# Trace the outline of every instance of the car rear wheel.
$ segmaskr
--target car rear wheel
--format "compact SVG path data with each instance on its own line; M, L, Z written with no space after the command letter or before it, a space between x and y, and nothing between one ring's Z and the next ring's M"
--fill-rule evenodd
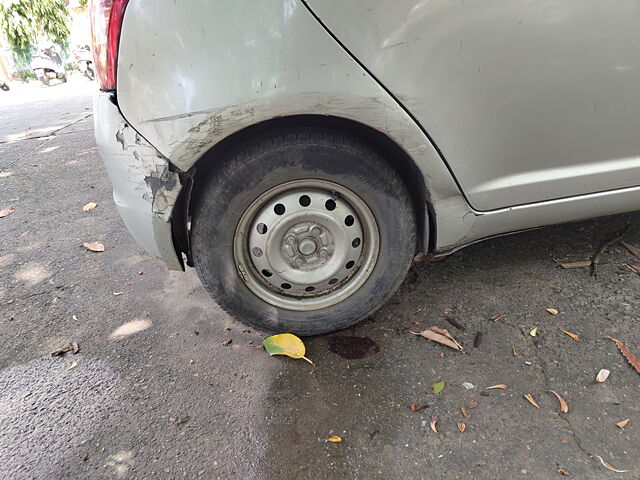
M229 154L210 175L197 192L192 215L191 237L193 258L200 278L222 308L245 323L270 331L314 335L346 327L369 315L383 304L397 289L409 268L415 249L415 219L407 191L397 174L377 152L355 138L327 129L310 128L285 131L257 139L249 145Z

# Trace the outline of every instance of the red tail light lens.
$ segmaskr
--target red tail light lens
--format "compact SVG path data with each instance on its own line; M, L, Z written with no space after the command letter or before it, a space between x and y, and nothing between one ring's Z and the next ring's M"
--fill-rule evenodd
M92 47L97 79L102 91L114 91L116 86L116 78L117 60L120 34L124 13L129 0L92 0L89 9L92 37Z

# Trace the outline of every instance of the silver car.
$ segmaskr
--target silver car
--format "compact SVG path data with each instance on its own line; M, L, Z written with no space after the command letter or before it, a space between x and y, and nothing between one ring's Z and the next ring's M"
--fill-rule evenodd
M113 185L115 202L131 234L151 254L163 260L172 270L192 266L220 306L236 318L262 329L311 335L343 328L367 316L387 301L400 285L416 254L428 260L448 255L463 246L496 235L640 208L640 4L634 0L542 0L419 1L415 0L192 0L187 4L170 0L94 0L91 7L96 71L102 92L95 96L96 139Z

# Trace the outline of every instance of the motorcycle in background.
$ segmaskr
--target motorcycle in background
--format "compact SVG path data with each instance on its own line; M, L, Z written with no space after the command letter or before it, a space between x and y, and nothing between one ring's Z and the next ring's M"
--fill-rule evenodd
M81 72L91 80L95 80L95 73L93 67L93 57L90 50L89 46L85 45L84 47L75 50L74 53L78 69Z
M45 85L49 85L51 79L59 79L63 82L67 81L66 73L64 67L63 61L54 46L41 49L32 56L31 67L38 79Z

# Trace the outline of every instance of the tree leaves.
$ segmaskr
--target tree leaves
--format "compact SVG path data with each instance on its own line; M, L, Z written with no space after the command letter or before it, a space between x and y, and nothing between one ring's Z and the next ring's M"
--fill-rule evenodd
M104 244L103 244L99 242L84 242L82 246L88 250L94 252L104 252L105 250Z
M539 404L537 403L531 394L523 394L524 398L530 403L537 408L540 408Z
M0 218L6 217L14 213L15 209L14 207L5 207L7 208L0 209Z
M272 336L267 338L262 342L265 349L271 356L276 355L284 355L296 359L302 359L313 365L312 361L304 356L306 351L305 346L301 339L294 335L289 333L285 333Z
M567 403L566 401L561 395L554 391L550 391L550 393L554 394L558 400L560 404L560 408L561 412L565 414L569 412L569 408Z
M70 34L69 26L70 18L66 0L13 0L12 2L0 4L0 27L5 34L10 45L14 50L25 49L29 50L32 45L37 45L40 40L50 40L57 44L61 44L66 41Z
M634 356L628 348L620 341L611 337L606 337L613 341L616 345L622 354L627 360L630 365L640 374L640 359Z
M433 326L421 332L415 332L411 331L412 334L422 336L428 339L444 345L456 350L461 351L464 349L445 328L443 329L436 326Z
M441 393L444 389L446 384L445 381L441 380L441 381L433 383L431 386L432 389L432 393L437 395Z

